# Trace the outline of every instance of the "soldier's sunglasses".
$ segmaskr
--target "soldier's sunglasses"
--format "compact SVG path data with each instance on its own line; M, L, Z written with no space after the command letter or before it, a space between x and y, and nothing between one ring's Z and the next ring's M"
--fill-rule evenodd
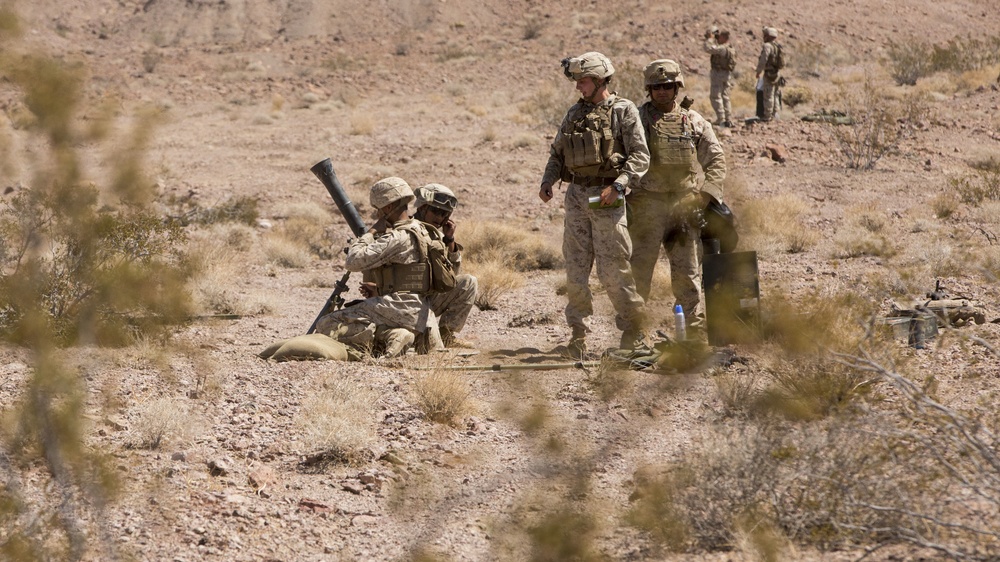
M677 84L675 83L667 83L663 84L656 84L650 85L650 90L670 90L676 88Z

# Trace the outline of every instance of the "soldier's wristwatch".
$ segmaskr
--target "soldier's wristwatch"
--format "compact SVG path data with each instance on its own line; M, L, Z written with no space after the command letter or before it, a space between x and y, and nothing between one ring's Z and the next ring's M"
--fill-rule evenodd
M619 182L613 182L612 186L618 193L623 195L625 191L625 186Z

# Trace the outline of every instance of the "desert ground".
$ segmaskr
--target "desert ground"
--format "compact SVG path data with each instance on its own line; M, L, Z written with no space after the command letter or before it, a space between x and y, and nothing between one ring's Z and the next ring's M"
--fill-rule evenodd
M113 493L92 492L94 476L75 476L69 491L23 435L25 402L39 369L37 349L4 342L0 351L0 558L112 560L879 560L995 559L1000 553L996 407L1000 377L1000 187L1000 168L999 13L991 1L665 2L402 0L395 2L265 0L39 0L3 4L19 15L20 35L0 45L5 53L35 53L84 72L76 118L82 128L110 103L122 131L142 112L155 111L156 124L144 146L142 173L156 188L151 207L164 217L255 201L255 215L246 224L223 220L187 224L184 253L202 264L190 277L195 314L160 338L139 338L125 346L74 345L56 352L81 386L80 446L110 468ZM558 61L596 49L614 61L618 91L641 104L641 68L652 59L679 60L695 109L713 121L702 33L712 24L731 30L739 55L733 99L736 127L720 131L728 164L727 199L737 217L741 250L758 254L762 308L774 319L760 343L726 346L700 368L629 370L607 363L587 369L531 370L530 365L565 362L561 188L547 205L536 196L552 136L575 94ZM309 167L328 156L359 210L368 218L367 188L383 176L450 186L460 198L457 239L467 241L466 269L491 291L459 336L468 346L391 360L267 362L256 355L273 343L305 332L341 275L349 228ZM865 337L866 328L897 304L921 300L936 284L982 307L986 323L945 328L921 350L882 332ZM0 83L3 206L32 187L47 141L20 124L33 107L7 76ZM763 26L775 26L789 58L784 106L775 122L754 125L753 73ZM820 111L888 115L884 154L868 170L849 166L847 127L801 119ZM902 85L891 74L912 44L983 50L974 68L935 70ZM594 276L593 360L619 340L610 304ZM101 186L114 162L97 142L78 144L88 177ZM651 304L660 328L670 333L672 300L662 259ZM81 529L82 551L66 528ZM25 534L34 548L14 548Z

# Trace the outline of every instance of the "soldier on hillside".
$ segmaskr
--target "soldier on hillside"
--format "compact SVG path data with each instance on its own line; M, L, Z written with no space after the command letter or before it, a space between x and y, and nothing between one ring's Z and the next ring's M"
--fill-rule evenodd
M415 192L416 203L415 218L440 230L443 235L442 240L447 247L448 259L454 266L456 277L456 287L450 291L433 294L430 298L431 307L439 321L441 338L445 346L450 347L460 344L455 335L462 330L474 305L478 289L478 281L476 277L466 274L458 274L461 264L463 246L455 240L456 224L450 217L457 207L458 201L454 193L444 185L432 183L419 188Z
M684 84L679 65L674 60L664 59L651 62L644 68L644 81L650 99L639 108L641 123L647 137L651 156L650 167L638 186L629 196L629 230L634 244L631 262L638 292L644 299L648 299L654 267L658 259L661 242L666 247L670 268L672 290L677 304L682 306L690 328L697 330L704 326L704 313L701 299L698 248L703 212L713 197L721 203L726 169L724 153L710 123L694 110L682 108L677 101L679 90ZM705 182L698 186L698 173L704 171Z
M756 69L756 78L760 79L763 73L762 91L763 95L763 114L760 121L768 122L773 118L776 107L776 96L779 78L779 72L784 66L781 45L776 42L777 36L777 30L772 27L764 27L763 32L763 44Z
M317 331L359 349L371 349L377 340L385 344L385 355L391 357L404 353L417 336L428 337L430 349L441 349L437 320L432 310L428 296L430 289L430 267L420 248L431 240L424 224L408 217L408 205L415 197L409 185L399 177L389 177L375 183L370 190L370 203L377 211L379 219L367 233L352 242L344 266L351 272L364 272L365 281L360 288L365 300L323 316L317 323Z
M568 351L575 357L582 357L586 352L587 319L593 312L589 279L595 260L598 275L616 311L616 324L623 332L620 342L621 349L633 349L642 341L645 318L644 300L637 293L629 262L632 246L627 229L623 196L627 187L635 186L648 167L649 154L635 104L608 90L614 70L611 61L601 53L589 52L580 56L562 60L564 74L575 83L581 98L568 111L551 145L549 158L542 177L539 196L545 203L553 198L553 183L560 179L566 182L563 251L566 262L567 294L566 319L573 332Z
M716 125L724 127L732 127L732 115L730 98L731 86L731 72L736 68L736 52L734 46L729 42L730 34L729 30L720 30L715 26L705 33L703 48L710 56L710 100L716 115Z

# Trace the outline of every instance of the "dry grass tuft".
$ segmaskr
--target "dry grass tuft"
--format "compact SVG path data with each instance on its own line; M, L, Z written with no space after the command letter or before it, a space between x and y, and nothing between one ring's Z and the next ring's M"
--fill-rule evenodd
M874 204L860 207L855 207L845 210L845 216L846 224L839 229L834 238L834 242L838 248L834 256L846 258L864 256L864 255L889 257L896 254L898 250L892 240L892 235L886 232L886 218Z
M140 405L130 425L129 435L126 440L127 446L134 448L157 449L166 440L183 440L191 436L192 426L192 417L184 403L180 400L172 398L159 398Z
M279 232L274 232L261 240L261 248L267 261L282 267L298 269L306 267L312 259L309 247L304 243Z
M375 118L370 113L356 113L351 116L349 121L350 125L348 133L354 136L368 136L374 133L376 126Z
M521 113L516 116L518 121L524 124L553 131L560 126L567 110L574 103L575 93L571 85L567 85L567 81L554 77L534 90L528 89L528 97L518 104Z
M451 425L456 425L465 417L472 414L474 408L472 396L466 376L456 371L440 370L436 369L418 376L414 383L414 393L416 402L427 418L434 422Z
M499 260L494 260L483 262L470 262L463 267L470 273L478 278L478 291L475 304L481 310L496 310L500 299L509 292L523 286L524 278L520 272L513 270L505 263Z
M779 253L795 253L804 251L815 245L819 238L817 233L805 225L802 218L809 208L807 204L793 195L781 195L765 199L747 200L738 204L738 208L735 212L739 220L741 234L740 247L753 249L763 256L772 256Z
M538 235L529 233L525 228L513 225L487 222L479 222L463 227L461 239L469 260L481 263L504 263L507 268L521 271L554 269L562 266L563 260L561 250Z
M724 406L729 414L740 414L750 412L759 393L761 382L763 377L760 371L748 369L722 371L714 379L718 395L722 401Z
M309 249L312 254L322 257L330 258L331 254L325 228L333 223L333 219L327 210L314 204L301 203L287 206L277 212L275 216L284 219L275 230L288 239L296 242Z
M221 314L260 314L270 312L271 308L268 299L253 293L247 293L238 283L247 267L261 261L256 249L259 244L258 232L248 226L229 223L213 225L209 228L196 230L190 234L184 259L185 265L192 271L189 285L194 303L199 310Z
M957 196L952 192L939 193L938 195L931 199L930 206L936 218L943 219L949 218L958 210L959 200Z
M296 422L301 429L303 436L302 442L306 449L331 459L351 464L369 461L370 448L377 440L375 408L379 399L375 391L362 384L345 376L331 375L323 380L318 391L310 394L304 401Z

